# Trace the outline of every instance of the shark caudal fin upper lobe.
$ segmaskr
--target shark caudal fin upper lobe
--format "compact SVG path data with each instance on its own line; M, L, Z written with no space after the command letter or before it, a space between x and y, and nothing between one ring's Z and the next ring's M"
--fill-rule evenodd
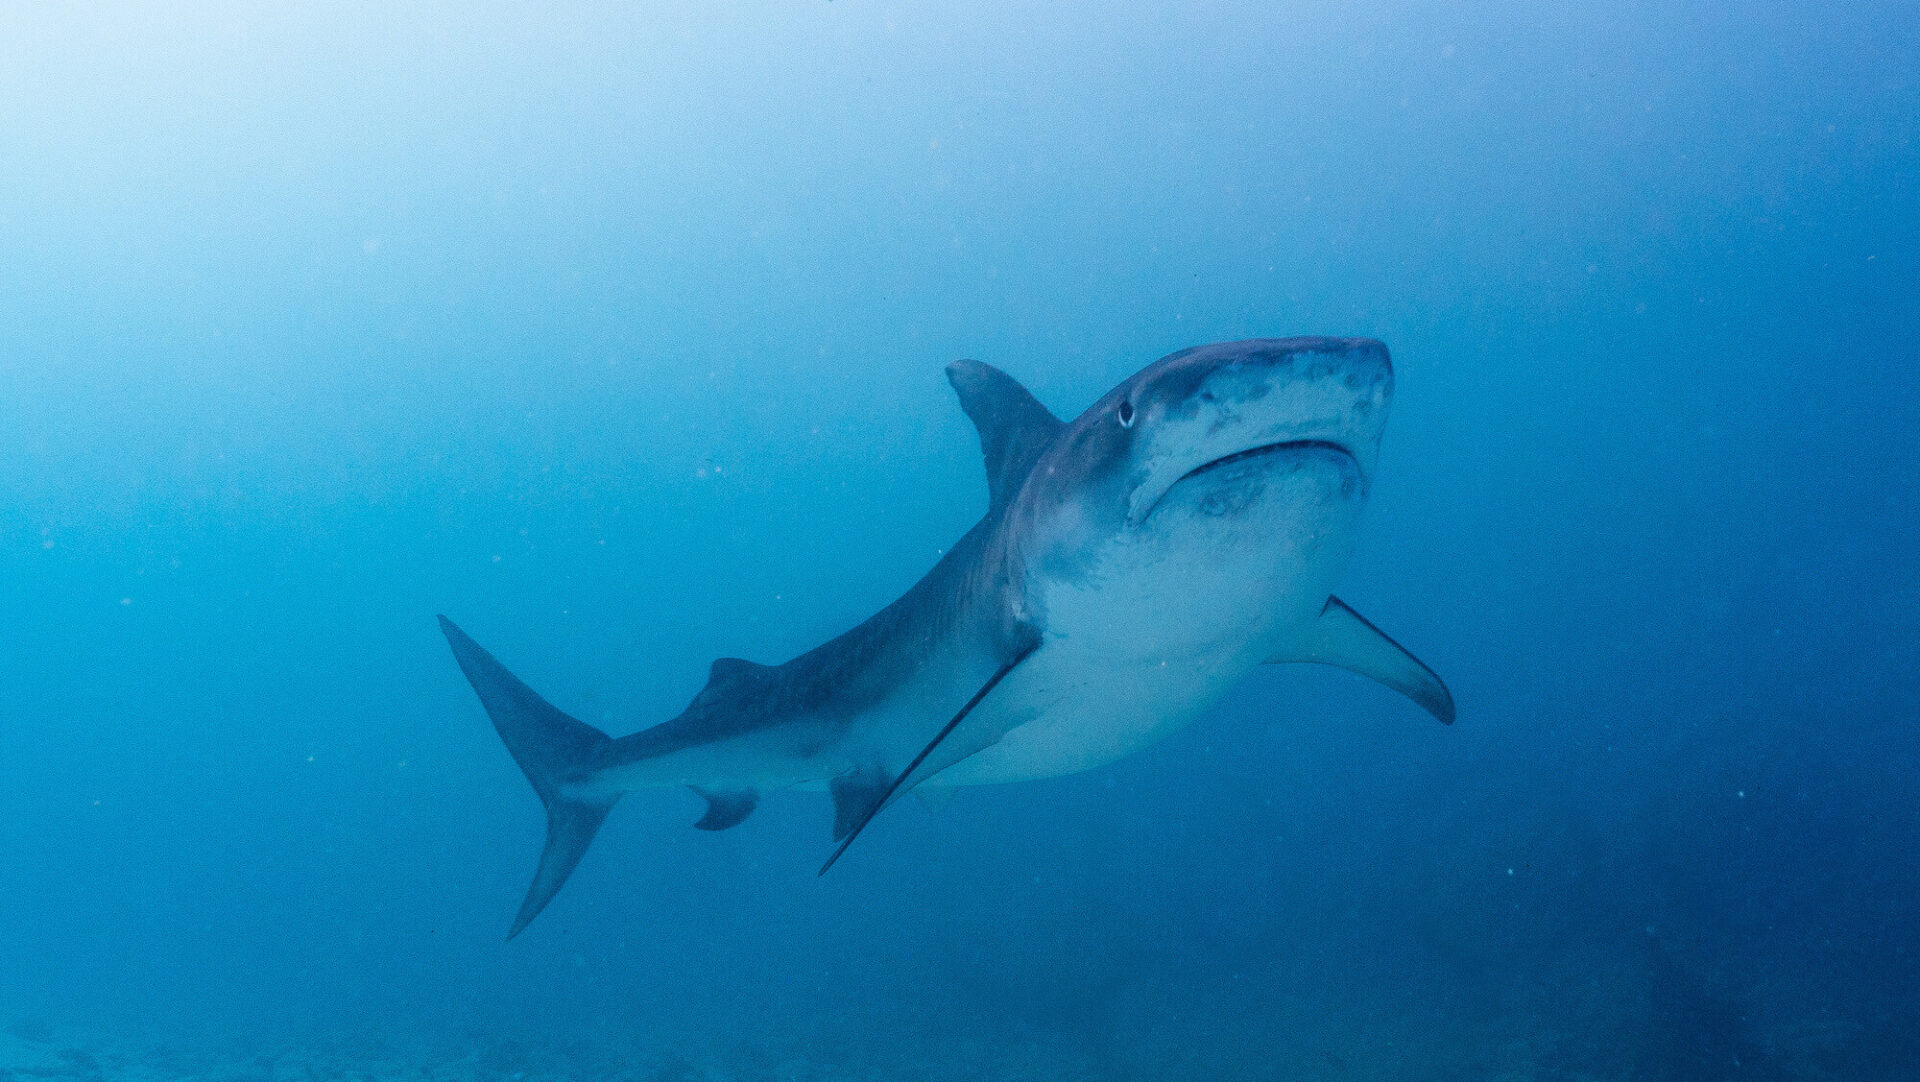
M509 940L521 932L557 893L587 849L618 796L595 802L567 794L565 784L585 771L610 739L604 733L559 711L521 681L443 615L438 620L460 666L479 697L499 735L545 805L548 817L547 837L533 881L508 934Z

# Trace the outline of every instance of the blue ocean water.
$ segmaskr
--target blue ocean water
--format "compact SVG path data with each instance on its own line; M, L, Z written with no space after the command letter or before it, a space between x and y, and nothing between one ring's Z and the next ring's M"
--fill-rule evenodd
M447 1079L1914 1079L1920 1055L1920 4L1897 2L1538 3L670 1L634 4L11 6L0 25L0 1078ZM432 617L445 611L559 706L616 734L672 716L723 654L777 662L857 622L910 585L986 508L977 442L941 374L959 356L999 364L1067 417L1161 354L1207 341L1298 334L1372 335L1392 347L1400 385L1358 554L1339 592L1446 676L1462 708L1452 728L1345 672L1263 671L1187 731L1103 770L890 810L829 877L826 798L781 792L731 832L694 832L700 802L680 790L629 796L554 906L518 940L501 943L542 839L540 808L450 658Z

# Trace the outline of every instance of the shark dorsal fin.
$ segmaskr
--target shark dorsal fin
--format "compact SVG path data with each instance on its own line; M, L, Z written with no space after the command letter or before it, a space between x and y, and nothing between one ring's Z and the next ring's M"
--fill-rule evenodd
M992 366L973 360L959 360L946 367L948 378L960 398L961 405L979 432L988 480L991 509L998 510L1006 506L1041 454L1064 426L1016 380Z

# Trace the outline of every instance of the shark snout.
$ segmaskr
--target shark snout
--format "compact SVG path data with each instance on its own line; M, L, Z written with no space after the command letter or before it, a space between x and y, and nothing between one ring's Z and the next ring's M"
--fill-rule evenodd
M1319 442L1344 450L1369 471L1391 400L1393 384L1392 364L1386 346L1372 339L1293 339L1272 343L1249 343L1244 358L1226 363L1202 385L1202 408L1209 393L1214 397L1211 431L1224 445L1243 444L1250 448L1286 442Z
M1251 406L1275 393L1295 403L1291 408L1313 411L1320 400L1329 405L1350 404L1363 412L1386 403L1392 392L1393 370L1386 346L1372 339L1311 338L1245 343L1240 355L1224 361L1202 385L1202 400L1238 398L1243 404Z
M1173 486L1225 464L1248 461L1270 451L1315 448L1337 451L1351 458L1363 484L1371 474L1392 396L1393 372L1387 348L1376 340L1359 338L1295 338L1223 343L1175 354L1143 374L1143 397L1152 398L1149 441L1139 458L1139 483L1129 498L1128 519L1135 524L1145 519Z
M1204 422L1207 437L1222 436L1233 429L1271 433L1292 432L1294 438L1319 438L1341 443L1376 435L1392 396L1393 368L1386 346L1376 340L1360 338L1293 338L1217 344L1167 359L1168 369L1153 381L1166 419L1172 424L1187 420Z

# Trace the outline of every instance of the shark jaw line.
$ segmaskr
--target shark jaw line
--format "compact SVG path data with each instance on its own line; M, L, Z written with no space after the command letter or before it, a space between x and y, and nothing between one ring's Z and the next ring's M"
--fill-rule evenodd
M1357 464L1358 460L1354 452L1343 444L1331 440L1310 438L1279 441L1258 445L1209 460L1187 471L1156 491L1151 492L1151 499L1141 500L1136 492L1135 509L1129 512L1128 519L1129 525L1137 525L1146 520L1163 501L1167 494L1183 482L1234 464L1271 455L1293 451L1320 450L1336 453Z
M1292 450L1320 449L1332 451L1350 458L1354 457L1347 448L1333 441L1321 439L1301 439L1264 444L1214 459L1190 470L1174 482L1175 486L1184 481L1234 463L1270 454Z

